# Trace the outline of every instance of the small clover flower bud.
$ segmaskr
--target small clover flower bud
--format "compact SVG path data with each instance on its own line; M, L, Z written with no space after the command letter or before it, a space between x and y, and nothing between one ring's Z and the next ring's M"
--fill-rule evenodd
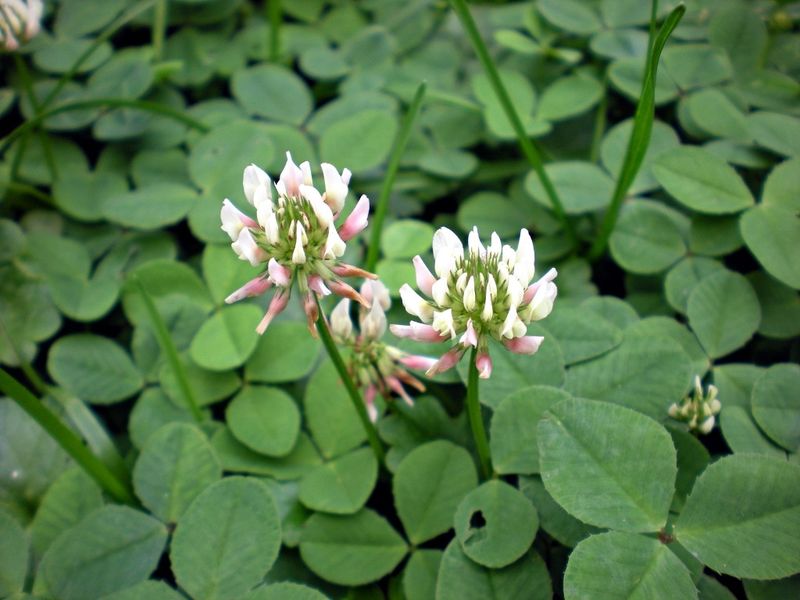
M350 300L345 298L339 301L339 302L331 313L330 321L332 334L340 341L350 338L353 330L353 324L350 315Z
M682 400L680 404L674 403L668 408L668 413L671 418L687 423L690 431L706 434L712 431L716 422L715 416L721 411L721 404L717 397L718 391L715 386L709 385L705 393L699 375L694 378L693 393Z
M478 372L480 378L484 379L488 379L491 375L493 367L493 364L489 354L484 352L480 354L476 357L476 365Z
M379 340L386 331L387 323L384 311L379 302L373 300L370 310L363 315L360 321L360 328L362 335L371 340Z

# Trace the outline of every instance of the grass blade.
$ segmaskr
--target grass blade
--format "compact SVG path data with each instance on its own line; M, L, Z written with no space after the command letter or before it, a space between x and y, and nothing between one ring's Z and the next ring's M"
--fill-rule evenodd
M46 431L61 447L70 456L105 490L118 501L128 504L135 505L136 501L132 494L129 483L120 479L97 457L90 451L79 437L61 421L59 417L19 382L4 370L0 368L0 391L12 399Z
M551 181L544 168L540 153L532 140L528 136L507 92L493 61L464 0L450 0L451 5L458 16L469 38L510 123L515 131L520 148L539 178L549 198L556 216L561 222L574 248L578 246L578 239L573 226L567 216L562 203Z
M426 83L422 82L418 87L401 125L393 146L387 170L377 202L372 224L372 231L366 261L366 270L374 272L380 252L380 243L384 221L388 208L389 198L404 150L409 138L413 123L417 115L426 92Z
M151 297L138 277L134 276L132 278L140 293L149 316L151 324L160 346L166 357L175 377L184 400L194 419L200 424L204 419L203 414L200 409L183 365L180 360L177 350L168 330Z
M685 13L685 5L679 5L670 13L654 37L657 2L654 2L651 20L651 34L641 92L635 113L633 128L609 207L606 213L599 233L589 253L589 258L593 260L598 258L604 251L615 225L623 201L642 163L649 144L655 112L655 89L658 65L661 53L670 35Z

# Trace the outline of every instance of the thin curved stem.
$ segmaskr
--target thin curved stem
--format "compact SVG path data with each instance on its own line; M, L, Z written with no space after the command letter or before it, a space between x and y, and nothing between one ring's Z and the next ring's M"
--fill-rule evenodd
M477 349L473 348L470 355L469 362L467 393L467 407L469 420L479 459L482 474L485 479L490 479L492 472L490 450L482 416L479 398L479 391L478 370L476 364L476 359Z
M374 272L380 252L380 243L385 216L388 210L389 198L399 167L402 156L409 138L414 121L419 111L426 89L426 83L422 82L419 86L403 120L394 143L387 169L376 205L376 209L373 219L371 237L368 249L365 267L367 271Z
M156 337L175 377L184 400L185 405L190 411L196 422L201 423L205 420L197 401L184 366L180 360L177 349L168 330L151 297L144 286L140 278L134 275L133 280L139 292L149 316Z
M351 377L333 339L326 319L318 298L315 297L318 310L317 327L323 344L348 392L349 396L362 424L369 443L380 465L385 466L385 453L376 428L370 419L363 399Z
M671 12L655 36L655 20L657 12L657 0L652 5L649 45L640 95L637 105L630 137L608 209L605 214L600 230L589 252L589 260L595 260L603 254L613 231L624 199L640 168L649 145L655 113L655 89L658 66L661 53L670 35L680 21L686 9L684 5L679 5Z
M536 146L526 132L485 44L482 39L475 22L464 0L450 0L451 5L459 18L473 46L506 115L515 132L520 148L539 178L557 217L561 222L572 244L573 248L577 248L578 239L572 223L567 216L562 202L553 184L545 170L541 156Z
M60 418L26 388L4 370L0 368L0 391L12 399L44 429L61 447L68 454L105 490L116 500L128 504L135 505L136 501L131 491L129 482L120 479L97 457L87 448L79 437L62 422Z
M184 112L159 103L140 100L120 98L96 98L96 99L76 101L63 104L40 114L19 126L3 139L0 154L4 153L13 142L31 128L35 127L48 118L62 113L90 108L105 107L116 108L120 107L127 108L133 108L171 118L204 133L210 130L207 125L188 116Z

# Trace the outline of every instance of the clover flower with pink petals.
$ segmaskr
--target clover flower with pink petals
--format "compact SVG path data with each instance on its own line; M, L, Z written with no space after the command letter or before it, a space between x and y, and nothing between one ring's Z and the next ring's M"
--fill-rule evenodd
M378 415L374 400L378 393L388 400L394 392L409 405L413 405L413 400L406 390L404 383L422 392L426 390L424 384L409 373L406 369L426 370L436 363L436 359L419 355L412 355L384 343L382 339L387 327L385 312L390 306L389 292L380 281L367 280L362 286L360 293L369 303L369 308L359 306L359 331L355 331L350 315L350 301L346 298L340 301L331 313L331 329L334 339L350 348L348 369L356 385L364 390L364 398L370 418L374 422Z
M348 241L366 227L369 210L369 199L363 194L346 220L337 228L336 221L344 206L351 174L346 168L341 174L331 164L321 164L325 186L324 194L313 186L310 165L307 161L297 166L287 151L287 162L274 188L278 198L273 198L273 187L269 176L257 166L251 165L244 169L243 184L245 196L256 212L256 220L239 211L227 198L223 202L221 212L221 227L229 236L238 257L264 269L262 273L228 296L227 303L262 294L273 286L277 288L266 313L256 329L262 335L270 323L286 307L295 280L302 295L302 303L310 329L315 335L318 312L316 298L334 293L368 306L367 300L344 281L343 277L376 278L373 274L340 261Z
M450 230L443 227L433 237L434 273L430 271L419 256L413 257L417 286L428 298L423 298L406 283L399 291L406 311L420 319L407 325L392 325L391 330L395 335L428 342L459 341L426 371L429 377L454 367L469 347L476 349L476 367L481 378L488 378L493 370L488 348L489 338L501 341L507 349L520 354L534 354L544 339L540 336L527 336L527 325L532 321L543 319L551 312L558 291L554 281L558 272L552 268L536 282L531 283L535 270L535 255L530 233L525 229L521 229L517 249L502 244L498 235L493 232L489 246L482 245L476 227L469 233L466 253L460 239Z

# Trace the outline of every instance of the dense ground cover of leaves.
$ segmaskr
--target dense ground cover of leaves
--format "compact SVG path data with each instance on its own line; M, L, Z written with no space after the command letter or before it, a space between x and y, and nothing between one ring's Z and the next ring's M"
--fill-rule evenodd
M589 258L624 159L647 53L650 6L639 0L544 0L471 6L526 132L536 141L579 242L573 246L540 181L515 145L514 131L450 6L433 0L285 0L281 10L241 0L65 0L47 3L43 31L15 53L1 56L0 142L0 364L32 388L119 478L132 481L133 506L114 502L11 398L0 398L0 597L152 599L394 598L421 599L550 598L799 598L800 592L800 368L797 364L800 327L800 9L796 3L693 0L662 54L655 91L656 115L648 152L623 204L605 253ZM411 256L430 258L431 233L442 224L465 234L474 226L512 241L523 226L534 234L538 274L557 266L559 297L552 315L529 331L546 339L535 357L494 352L494 374L480 385L496 478L480 484L463 404L467 367L437 377L412 408L382 405L377 427L388 450L387 469L378 466L337 374L293 302L261 338L253 331L266 305L262 297L227 307L222 300L254 273L231 252L218 220L222 198L242 199L241 170L252 161L277 176L289 149L298 161L329 162L353 172L351 189L377 199L402 116L421 81L428 88L401 159L376 270L393 294L414 278ZM667 412L691 391L695 375L718 388L722 409L710 434L697 437ZM150 297L166 326L201 411L192 414L180 373L167 357L145 299ZM361 263L364 247L350 243L348 262ZM408 321L395 297L390 322ZM437 352L426 345L397 343L408 350ZM664 1L659 19L675 7Z

